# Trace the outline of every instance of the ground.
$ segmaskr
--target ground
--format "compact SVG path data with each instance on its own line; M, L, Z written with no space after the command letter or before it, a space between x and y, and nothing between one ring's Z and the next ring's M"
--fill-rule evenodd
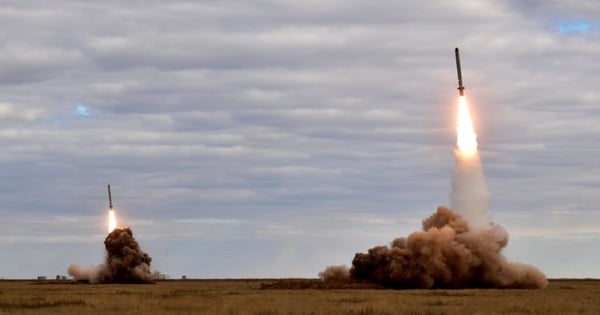
M136 285L101 285L75 284L71 282L13 281L0 281L0 314L206 314L343 314L354 315L385 314L600 314L600 280L552 280L545 290L497 290L493 289L443 290L387 290L367 288L328 289L315 285L304 285L308 283L318 284L316 280L289 280L296 289L274 289L281 286L281 280L197 280L163 281L154 284Z

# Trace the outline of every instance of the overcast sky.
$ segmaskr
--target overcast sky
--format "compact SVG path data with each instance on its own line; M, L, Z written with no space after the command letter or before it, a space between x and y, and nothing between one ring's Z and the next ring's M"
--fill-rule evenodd
M596 1L499 1L100 1L14 1L0 3L0 279L65 274L69 264L96 265L104 260L103 242L106 232L107 184L111 184L120 225L130 226L143 249L153 257L152 267L172 277L313 277L328 264L350 264L354 254L420 229L422 219L433 213L438 205L447 205L454 158L454 122L457 99L454 47L460 46L466 94L474 116L484 168L492 194L491 217L511 234L505 254L512 260L537 265L548 277L600 277L600 192L600 88L600 4Z

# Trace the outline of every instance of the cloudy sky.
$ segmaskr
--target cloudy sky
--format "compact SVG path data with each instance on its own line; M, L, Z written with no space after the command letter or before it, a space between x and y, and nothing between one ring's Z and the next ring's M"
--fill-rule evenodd
M153 257L153 267L172 277L313 277L328 264L350 264L354 254L419 229L421 220L449 201L449 190L454 158L454 119L457 97L453 47L460 46L467 97L473 111L485 171L493 197L490 216L511 234L505 253L511 260L534 264L550 277L600 277L600 225L600 92L597 78L600 73L600 3L590 0L567 4L563 1L427 1L114 1L12 1L0 4L0 279L65 274L69 263L91 265L103 262L103 242L106 232L107 184L111 184L120 224L130 226L143 249Z

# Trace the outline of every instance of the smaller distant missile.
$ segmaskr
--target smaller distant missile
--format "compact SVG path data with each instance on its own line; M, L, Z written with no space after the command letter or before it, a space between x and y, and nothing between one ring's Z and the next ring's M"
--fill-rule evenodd
M459 49L457 48L455 48L455 54L456 64L458 79L458 85L459 94L460 96L464 96L464 89L465 89L463 85L462 78L461 66L459 54Z
M113 208L112 199L110 185L108 185L108 189L109 205L109 209L112 210Z

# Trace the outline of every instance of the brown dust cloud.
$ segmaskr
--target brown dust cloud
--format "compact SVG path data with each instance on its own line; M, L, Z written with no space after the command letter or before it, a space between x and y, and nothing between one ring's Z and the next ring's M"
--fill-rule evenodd
M142 251L138 243L133 236L133 233L130 228L117 228L108 234L104 242L106 251L106 259L105 263L97 266L83 267L73 264L69 266L68 272L75 280L86 281L92 283L150 283L157 277L158 273L154 273L150 271L150 264L152 260L148 254Z

